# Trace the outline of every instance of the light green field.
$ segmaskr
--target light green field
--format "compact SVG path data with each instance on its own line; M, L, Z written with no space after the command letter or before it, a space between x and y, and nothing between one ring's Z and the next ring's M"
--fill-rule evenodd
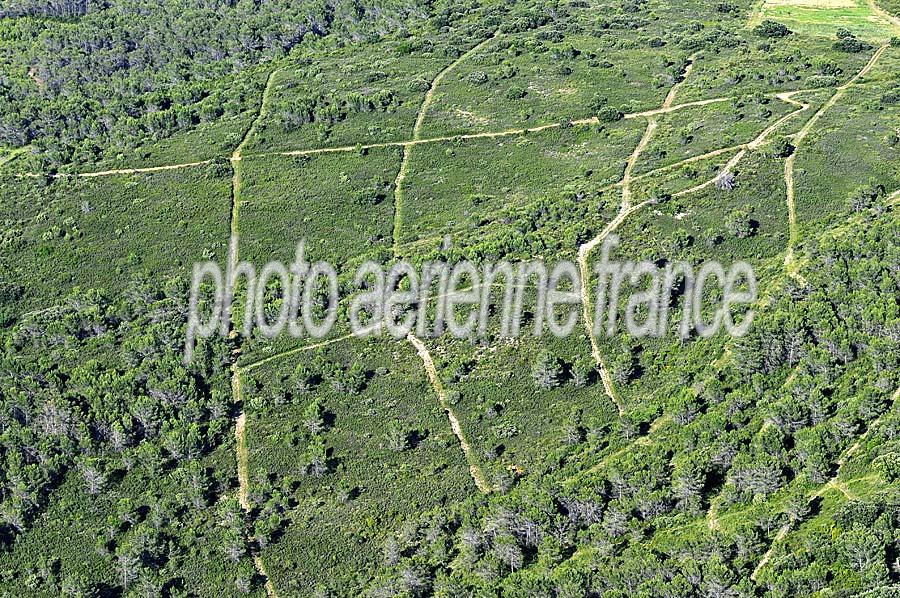
M783 23L794 32L802 35L834 37L838 29L843 28L850 30L861 39L876 42L885 41L898 33L897 28L876 13L865 3L859 0L855 0L855 6L850 6L851 1L833 2L822 0L817 2L805 1L786 2L768 0L763 8L763 18L770 19Z

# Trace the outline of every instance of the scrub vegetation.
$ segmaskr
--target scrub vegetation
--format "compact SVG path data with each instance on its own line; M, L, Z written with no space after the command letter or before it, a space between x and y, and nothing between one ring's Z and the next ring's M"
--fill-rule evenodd
M296 2L15 0L0 7L0 589L14 596L292 596L443 597L894 596L900 583L900 290L897 204L900 175L900 11L895 0L661 0ZM355 290L351 273L363 262L573 260L585 276L573 293L593 298L602 242L616 233L618 259L668 265L747 261L760 282L754 321L745 337L704 336L679 328L689 293L684 279L674 279L664 334L635 338L595 325L593 304L580 309L571 336L502 338L496 303L479 338L455 339L448 334L361 338L342 324L323 339L242 335L238 308L226 335L199 341L191 363L183 362L192 266L208 259L224 265L233 233L243 260L292 262L297 241L304 238L307 261L328 260L339 269L343 323ZM269 314L280 310L283 289L275 282L262 293ZM644 290L626 280L622 292ZM537 317L527 306L523 327Z

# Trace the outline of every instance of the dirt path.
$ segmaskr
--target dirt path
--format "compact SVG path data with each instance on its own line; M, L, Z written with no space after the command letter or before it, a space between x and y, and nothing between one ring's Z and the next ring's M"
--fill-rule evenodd
M621 224L629 215L645 204L640 204L636 206L623 207L612 221L593 239L579 248L577 260L581 277L580 291L582 307L582 319L590 342L592 356L597 367L606 393L616 406L620 416L625 414L625 407L615 390L611 376L603 361L601 353L593 330L594 324L589 288L590 280L590 270L588 264L588 259L590 252Z
M878 5L876 0L868 0L868 5L871 11L881 18L889 23L900 33L900 19L884 10Z
M697 54L693 54L688 60L680 80L672 86L664 99L662 106L658 111L651 111L644 113L648 118L647 126L642 137L627 161L621 182L622 189L621 206L624 211L631 206L631 187L632 173L639 159L651 141L658 126L656 116L670 110L677 93L685 82L693 67Z
M647 203L632 206L630 184L633 170L643 152L649 144L658 125L657 120L651 115L641 139L628 159L622 178L618 184L622 189L620 212L595 238L579 247L578 254L578 262L580 273L580 291L582 307L582 318L591 347L591 352L606 393L616 406L620 416L625 414L625 407L615 390L612 378L604 362L593 330L594 324L589 290L590 272L588 261L590 252L621 224L629 215ZM663 111L671 109L675 96L685 82L693 67L696 56L692 54L679 81L674 84L667 94L660 109Z
M602 458L598 463L588 469L577 473L563 481L567 484L576 481L587 475L591 475L600 471L607 465L609 461L626 453L649 445L653 434L657 432L659 428L671 421L671 416L667 414L663 414L652 423L647 432L647 433Z
M841 471L847 461L859 448L872 431L876 429L882 418L893 410L900 395L900 387L891 395L891 405L886 411L867 426L866 432L855 441L851 446L844 450L836 461L837 468L833 476L823 485L810 495L809 502L821 496L829 489L835 489L839 491L849 500L857 498L849 489L846 484L839 479ZM751 575L751 579L755 581L758 574L768 563L775 548L789 533L794 522L788 521L781 528L767 551Z
M239 369L235 362L232 366L232 377L231 381L233 402L240 410L235 421L236 467L239 487L238 492L239 503L248 516L252 510L249 500L249 458L246 440L246 414L242 397L242 389ZM241 159L242 151L255 131L258 124L265 115L274 77L276 70L272 70L267 76L264 88L261 96L259 110L229 159L233 170L232 179L230 223L230 231L233 238L237 238L239 231L238 224L241 181ZM265 588L269 598L278 598L274 585L266 570L256 544L248 537L252 559L259 575L265 580ZM234 254L232 258L236 263L238 259L238 243L234 242L233 247ZM240 352L238 348L235 354L235 360Z
M242 407L235 423L236 457L236 464L239 487L238 492L239 503L244 511L249 514L252 509L249 500L249 459L246 441L246 414L242 408L243 404L240 373L236 366L232 366L232 392L235 402ZM274 585L265 568L264 564L252 539L248 537L247 541L250 547L252 560L258 573L265 581L265 587L269 598L278 598Z
M241 367L241 371L247 372L277 359L300 353L317 349L358 337L364 336L377 329L379 326L370 327L339 337L304 346L291 349L258 360Z
M231 384L234 401L241 409L235 423L236 459L237 476L239 485L238 494L239 502L244 511L249 513L251 509L249 498L248 452L246 444L246 414L243 408L241 379L239 369L233 366Z
M424 365L427 375L438 397L439 403L447 415L452 429L458 440L469 466L470 473L476 485L481 492L488 493L492 491L491 487L477 463L459 422L446 398L446 394L440 381L429 351L422 341L410 333L406 338L415 348Z
M238 224L239 218L240 191L242 179L241 170L242 151L257 129L258 124L267 113L268 102L271 92L275 75L278 69L269 72L267 76L261 97L259 109L256 116L251 123L238 145L234 150L230 158L233 173L232 180L232 202L230 231L232 237L237 237L239 232ZM235 250L234 263L238 262L238 243L234 243Z
M417 145L462 140L492 139L508 136L533 133L560 128L560 123L551 123L528 128L510 129L498 131L415 139L399 141L352 145L324 148L255 153L244 156L240 153L229 158L233 162L238 162L245 158L262 158L272 156L300 156L347 152L392 147L401 147L406 148ZM214 162L210 159L201 161L181 163L159 166L116 169L81 173L57 173L46 175L52 178L74 177L89 178L116 175L140 174L202 166ZM736 97L719 97L688 102L682 104L625 114L625 120L656 116L674 112L689 108L730 101ZM575 125L585 125L596 124L600 121L595 117L568 121ZM830 88L811 88L787 92L789 95L819 91ZM19 173L11 175L21 178L38 178L45 175L37 173ZM777 92L763 95L769 97L777 97L785 93ZM632 178L636 179L646 177L651 173L644 173ZM722 148L719 152L727 150Z
M498 36L498 30L492 36L484 40L464 53L442 70L436 75L424 97L415 121L411 143L402 144L402 155L400 167L394 183L394 211L393 234L393 256L397 256L401 245L400 240L402 224L403 191L402 187L408 172L408 167L412 144L419 140L421 136L421 132L428 109L432 103L435 91L446 75L452 71L460 64L479 51Z
M785 266L789 275L804 282L799 272L799 266L794 257L794 250L799 239L795 204L794 165L801 145L824 114L835 105L855 82L868 73L874 66L889 46L883 44L873 55L867 63L858 73L845 83L838 87L835 92L804 125L793 138L794 150L785 162L784 177L785 182L789 224L789 239L785 257ZM874 0L869 1L874 4Z

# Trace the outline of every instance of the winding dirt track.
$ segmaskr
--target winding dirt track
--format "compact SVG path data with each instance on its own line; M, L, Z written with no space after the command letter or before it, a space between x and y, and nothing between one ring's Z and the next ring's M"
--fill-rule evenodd
M232 366L232 398L239 411L235 424L236 456L236 465L239 488L238 493L239 502L243 510L249 515L252 509L249 498L248 452L246 442L246 413L244 409L241 388L240 371L235 362ZM238 221L241 183L241 152L255 131L258 124L265 114L276 70L268 74L261 97L259 111L232 154L231 159L233 173L232 178L230 227L232 238L238 237ZM265 587L269 598L278 598L274 585L266 570L255 543L248 537L252 559L259 575L265 580ZM238 258L238 244L234 243L233 258L236 264Z
M647 201L632 207L630 186L632 172L643 152L649 144L658 125L655 115L670 110L678 91L684 83L693 67L696 56L692 54L679 81L670 88L659 111L649 111L647 126L639 142L628 159L619 185L622 189L620 210L616 216L595 238L579 247L578 254L578 263L580 274L580 291L582 307L582 317L591 347L591 352L606 393L616 406L620 416L625 414L625 406L616 392L611 375L603 360L594 332L594 324L589 290L590 274L588 259L590 252L621 224L630 214L648 203Z
M458 440L469 466L470 473L476 485L481 492L488 493L492 491L491 487L477 463L458 419L447 401L445 391L441 383L429 351L422 341L410 333L406 338L414 347L422 360L429 379L438 397L439 403L445 412L450 422L452 429Z
M883 44L873 55L867 63L858 73L845 83L838 87L835 92L823 106L811 117L794 137L793 142L795 149L785 162L784 178L786 187L786 200L788 209L789 227L789 240L785 258L785 265L790 276L803 280L799 272L799 267L794 258L794 249L799 238L797 223L795 203L794 176L794 164L801 145L824 114L840 100L849 88L870 71L889 46ZM874 0L869 1L874 7Z
M876 0L868 0L868 5L871 11L881 18L888 22L900 33L900 18L891 14L884 10L878 5Z
M833 476L823 485L810 495L809 502L821 496L829 489L833 488L838 490L849 500L856 498L843 482L838 479L842 468L850 457L859 449L862 443L879 424L883 418L893 410L900 395L900 387L891 396L891 406L867 427L866 432L861 436L849 447L843 451L836 462L837 468ZM769 548L751 574L751 580L756 581L758 574L763 570L770 560L775 547L784 540L791 530L795 522L787 521L780 529Z
M435 91L446 75L471 56L483 48L500 34L498 29L491 37L484 40L461 55L436 75L424 97L414 124L411 143L403 144L401 163L394 184L394 214L393 237L393 255L397 257L400 246L400 239L402 224L403 191L402 187L408 172L408 166L412 144L421 138L421 132L428 109L432 102Z

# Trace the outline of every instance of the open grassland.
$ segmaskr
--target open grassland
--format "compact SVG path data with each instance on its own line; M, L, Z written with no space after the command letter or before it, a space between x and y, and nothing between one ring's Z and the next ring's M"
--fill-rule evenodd
M249 153L350 145L405 140L410 136L422 98L437 73L453 60L446 46L432 44L412 50L405 42L382 43L374 48L368 45L352 45L341 48L323 48L285 63L277 71L271 98L271 117L265 121L247 147Z
M848 198L854 190L875 180L884 186L886 191L900 187L900 146L897 141L900 115L900 105L882 103L882 98L900 88L897 82L884 82L848 91L833 110L826 113L799 153L796 162L796 208L801 227L809 230L809 224L822 218L845 213L849 209Z
M5 222L0 245L0 260L3 264L4 277L23 287L22 308L46 307L55 303L73 287L123 289L141 273L155 277L178 274L187 276L194 261L204 259L224 260L228 234L229 192L229 174L227 167L213 165L151 174L113 176L100 179L58 179L48 184L28 179L8 179L2 186L2 217Z
M648 56L645 50L636 48L622 49L616 48L611 37L597 38L581 35L563 35L561 42L550 41L540 34L529 33L498 37L447 76L435 92L434 103L423 131L423 135L449 135L472 132L510 129L591 117L602 105L629 112L659 105L687 53L679 50L665 51L660 55Z
M293 260L296 241L305 240L308 258L327 260L343 270L351 271L368 256L373 257L384 256L390 249L393 212L393 182L400 159L400 151L394 147L358 153L301 157L244 158L239 224L242 253L247 259L266 261L277 259L286 263Z
M896 27L873 11L867 0L843 0L837 2L833 0L767 0L763 9L763 16L783 23L800 34L824 37L832 37L840 27L853 31L861 38L877 42L884 42L897 33Z
M420 252L439 246L444 236L449 234L456 246L483 245L473 250L484 252L510 251L516 248L502 249L503 244L521 243L523 234L530 232L519 229L527 214L567 195L577 195L592 199L599 190L615 182L620 177L630 150L640 136L642 122L623 121L606 126L582 125L496 139L471 141L415 148L411 161L411 171L407 178L403 215L402 243L415 244L408 251ZM555 216L574 224L570 214L560 213ZM423 239L435 239L421 245L416 242ZM557 229L552 235L557 239L561 238Z

